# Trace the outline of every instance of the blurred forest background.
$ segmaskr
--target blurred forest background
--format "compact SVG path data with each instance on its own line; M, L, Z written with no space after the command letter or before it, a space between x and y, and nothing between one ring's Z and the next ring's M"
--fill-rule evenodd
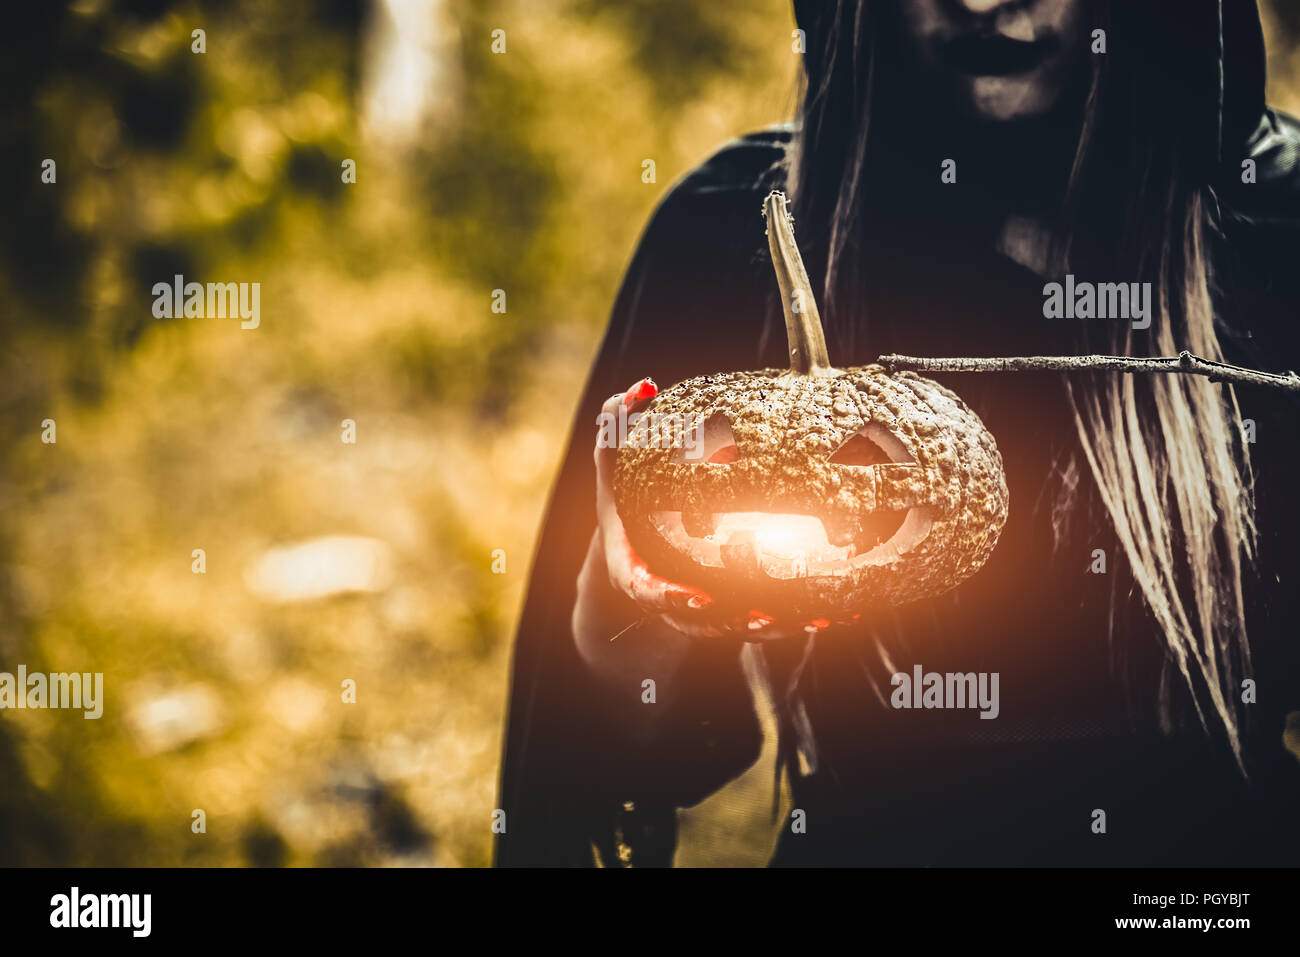
M586 369L638 232L667 186L723 140L790 115L797 67L788 0L233 0L51 0L7 16L0 155L5 200L0 232L0 428L0 670L104 672L104 718L86 722L77 711L7 711L0 715L0 865L483 865L488 863L511 639L540 512ZM261 328L221 319L154 319L151 287L180 273L190 282L261 282ZM1300 3L1272 0L1273 104L1300 113ZM43 420L55 420L57 443L41 442ZM641 181L645 158L656 160L657 183ZM40 181L44 159L56 160L56 182ZM192 833L193 810L206 812L206 834ZM342 420L355 421L356 444L342 442ZM493 30L505 30L506 53L492 53ZM193 573L194 549L205 550L206 573ZM356 681L356 704L342 701L345 680ZM496 289L506 291L506 312L491 311ZM341 181L347 159L355 160L356 184Z

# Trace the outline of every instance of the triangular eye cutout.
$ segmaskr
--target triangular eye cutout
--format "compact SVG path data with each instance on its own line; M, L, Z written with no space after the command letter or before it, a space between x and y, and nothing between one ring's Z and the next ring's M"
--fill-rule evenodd
M688 439L693 439L689 447L684 446L674 449L670 457L671 462L679 464L728 464L738 460L738 449L729 421L725 415L718 413L708 418L694 435L688 434Z
M888 453L879 445L860 431L847 441L829 458L832 464L848 466L872 466L893 461Z

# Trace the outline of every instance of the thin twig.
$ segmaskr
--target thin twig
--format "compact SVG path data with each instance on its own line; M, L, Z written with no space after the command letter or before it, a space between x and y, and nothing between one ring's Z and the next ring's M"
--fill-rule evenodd
M1178 373L1206 376L1212 381L1224 381L1237 384L1266 386L1300 393L1300 377L1293 372L1285 375L1263 372L1205 359L1183 350L1178 356L1150 358L1094 355L1081 356L980 358L924 358L896 355L881 356L877 361L892 372L903 369L925 372L1003 372L1040 371L1083 372L1110 371L1129 373Z
M611 643L632 629L644 623L646 618L642 617L629 625L610 638L609 641Z

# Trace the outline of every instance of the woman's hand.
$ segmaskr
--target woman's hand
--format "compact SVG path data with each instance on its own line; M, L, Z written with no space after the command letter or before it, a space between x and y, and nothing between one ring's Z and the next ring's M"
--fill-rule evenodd
M661 618L677 631L694 638L740 637L749 640L764 640L786 636L792 632L776 630L771 617L756 609L739 617L717 611L711 596L699 589L661 577L652 572L633 548L617 511L612 487L616 449L603 447L598 439L594 453L597 476L597 543L602 551L610 584L644 610ZM618 416L631 414L657 394L657 385L647 377L624 393L612 396L602 406L602 415Z

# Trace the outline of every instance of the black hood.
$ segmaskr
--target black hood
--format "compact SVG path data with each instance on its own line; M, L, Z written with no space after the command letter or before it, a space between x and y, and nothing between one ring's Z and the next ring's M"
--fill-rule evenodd
M1237 156L1258 126L1265 109L1266 56L1257 0L1162 0L1152 4L1122 0L1116 12L1125 17L1140 8L1148 19L1140 28L1142 35L1136 46L1156 61L1169 89L1181 91L1183 103L1172 105L1187 118L1189 136L1205 159L1217 164ZM832 28L837 7L850 5L853 0L793 0L795 19L807 37L805 66L812 89L823 77L827 35ZM1110 37L1112 46L1126 41L1124 36Z

